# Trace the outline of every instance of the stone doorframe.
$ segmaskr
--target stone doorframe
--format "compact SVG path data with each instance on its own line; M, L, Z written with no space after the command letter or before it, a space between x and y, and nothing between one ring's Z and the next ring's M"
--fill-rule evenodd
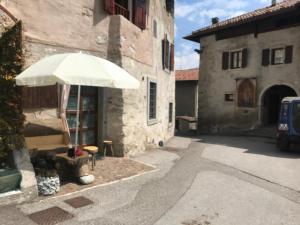
M294 90L298 97L299 95L300 97L300 92L296 89L294 85L286 83L275 83L273 84L272 84L263 89L259 95L258 102L258 106L257 104L258 110L258 125L261 126L263 125L263 106L262 102L265 94L269 89L275 86L286 86Z

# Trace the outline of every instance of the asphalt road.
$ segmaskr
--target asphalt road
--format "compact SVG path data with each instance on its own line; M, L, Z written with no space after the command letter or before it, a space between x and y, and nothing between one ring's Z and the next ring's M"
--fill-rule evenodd
M176 138L170 141L167 148L163 150L155 150L135 157L134 159L157 166L157 170L132 179L78 193L73 196L82 195L92 200L95 204L79 209L75 209L62 202L70 196L25 204L14 207L6 207L0 208L0 225L31 225L35 224L25 215L54 206L58 206L75 215L73 219L67 221L61 224L70 225L209 225L290 225L300 225L300 178L299 174L300 168L300 152L282 153L275 149L272 139L236 137L219 137L211 136L198 139Z

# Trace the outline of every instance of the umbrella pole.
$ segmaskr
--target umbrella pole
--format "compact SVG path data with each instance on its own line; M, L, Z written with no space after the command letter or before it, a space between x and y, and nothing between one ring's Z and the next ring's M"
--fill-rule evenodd
M82 86L78 85L78 89L77 104L76 120L76 128L75 143L75 150L77 149L78 143L78 137L79 117L80 103L81 87Z

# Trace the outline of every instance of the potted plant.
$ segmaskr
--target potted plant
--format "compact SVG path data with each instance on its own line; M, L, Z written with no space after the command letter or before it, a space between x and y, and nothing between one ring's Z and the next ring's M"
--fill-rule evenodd
M20 20L14 26L2 33L0 40L0 102L1 106L0 115L0 193L5 192L19 188L21 177L20 172L15 168L12 151L21 149L24 142L22 133L23 127L24 117L22 112L21 95L20 89L16 87L15 80L15 76L21 72L24 61L23 62L22 45L22 25Z
M16 147L16 139L15 135L12 131L11 127L4 120L0 118L0 193L2 193L19 189L21 180L21 176L20 172L16 169L15 168L12 152L12 148Z

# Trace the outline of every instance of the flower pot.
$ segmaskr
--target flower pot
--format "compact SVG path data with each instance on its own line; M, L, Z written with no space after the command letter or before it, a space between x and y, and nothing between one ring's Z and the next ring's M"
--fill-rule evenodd
M37 181L38 191L40 195L42 195L47 196L56 194L60 189L60 181L59 176L49 177L37 176Z

